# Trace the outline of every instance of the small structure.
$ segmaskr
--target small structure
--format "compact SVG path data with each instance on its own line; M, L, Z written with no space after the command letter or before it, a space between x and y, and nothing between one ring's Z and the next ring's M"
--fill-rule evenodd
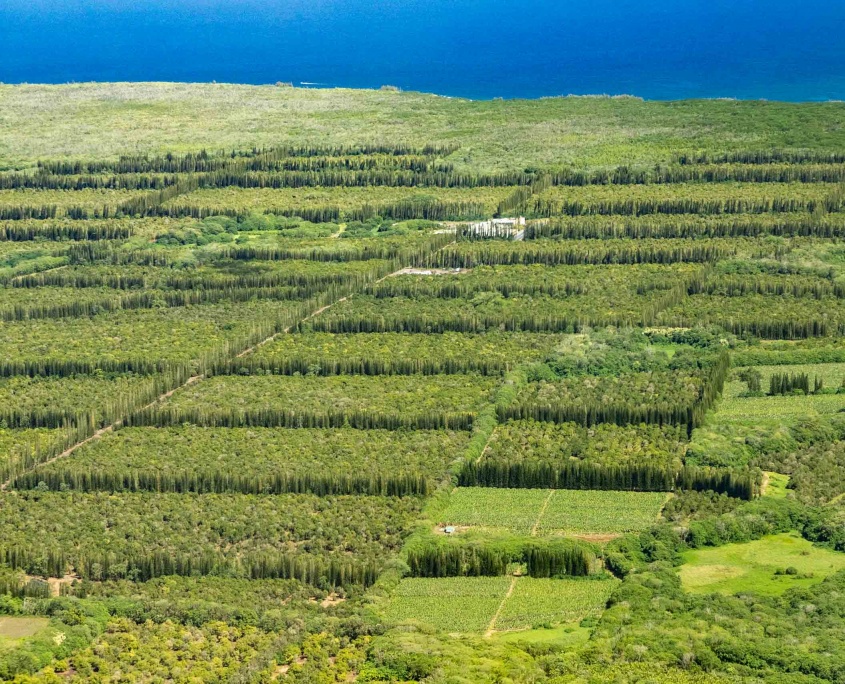
M450 535L454 533L456 529L452 526L447 526L443 529L444 534Z
M476 238L501 238L517 240L522 240L524 236L524 232L526 221L524 217L499 218L495 218L488 221L473 223L469 225L469 232Z

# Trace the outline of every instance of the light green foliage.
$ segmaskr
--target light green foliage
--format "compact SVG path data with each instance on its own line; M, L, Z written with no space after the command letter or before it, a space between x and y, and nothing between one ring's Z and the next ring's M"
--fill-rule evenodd
M528 165L574 164L578 168L630 164L651 164L667 160L676 149L802 147L845 147L845 137L837 126L844 108L838 103L805 104L800 107L784 103L752 101L645 102L636 98L550 98L541 100L473 101L420 94L380 91L299 89L216 84L123 83L52 86L2 86L0 93L7 106L0 134L0 146L5 164L30 165L38 158L96 158L150 152L231 149L316 140L347 144L376 139L400 140L418 144L441 140L460 140L465 147L453 156L465 168L520 169Z
M845 568L845 555L815 546L796 534L780 534L742 544L731 544L711 549L695 549L684 554L684 562L679 571L684 588L689 591L706 593L715 592L730 594L752 591L759 594L778 595L793 587L806 587L820 582L829 575Z
M789 483L789 476L780 473L770 472L765 472L764 475L766 479L766 486L763 495L775 498L785 498L788 494L787 487Z
M547 334L517 333L491 333L480 335L447 332L435 335L415 335L404 333L343 334L319 333L283 336L259 349L249 359L270 364L293 359L330 368L336 365L341 369L348 365L370 362L381 363L386 366L430 362L459 366L466 365L503 369L528 362L543 360L556 344L559 336Z
M127 374L110 377L103 375L66 377L42 376L33 378L18 376L0 379L0 418L5 414L64 415L69 417L92 414L101 420L115 418L120 407L113 404L120 396L148 395L151 388L155 386L155 378Z
M543 514L539 521L538 532L549 534L615 534L645 529L653 524L667 498L665 493L655 492L584 491L576 490L554 490Z
M507 489L469 487L456 489L451 495L448 506L441 514L441 523L462 526L504 528L519 533L527 533L536 527L539 534L596 535L607 535L643 529L654 523L667 497L665 493L655 492L585 491L571 490Z
M0 651L6 648L12 647L22 640L32 636L47 627L49 620L45 618L35 617L20 617L13 616L9 617L0 617Z
M57 207L57 216L62 217L66 209L72 207L79 207L91 210L98 210L102 211L104 207L114 210L120 203L145 195L150 191L141 191L89 189L72 191L31 189L16 189L14 190L0 190L0 211L4 207L30 207L37 208L53 206Z
M660 467L680 467L684 452L686 436L681 428L655 425L619 426L612 424L600 424L588 428L574 423L550 423L531 421L512 421L497 427L484 459L491 460L546 462L564 464L571 458L606 465L654 465Z
M40 675L25 681L35 684L58 684L62 682L86 682L100 680L104 677L130 682L145 682L153 672L165 681L181 682L198 681L213 681L223 677L235 675L252 660L272 649L277 636L251 627L237 627L219 623L210 623L200 628L175 624L171 622L137 624L125 619L110 622L104 634L91 647L73 655L56 674L54 668L50 668ZM260 676L268 679L276 667L272 658L260 671Z
M833 183L794 184L790 183L682 183L653 185L645 187L636 185L595 185L584 187L556 187L548 189L537 197L553 203L567 202L579 202L587 206L604 202L648 201L695 200L708 201L737 200L758 201L777 198L792 198L806 200L822 200L838 186Z
M234 411L254 408L289 411L304 410L320 413L345 410L400 413L433 411L450 412L477 412L488 400L500 380L469 375L447 376L333 376L327 377L309 376L259 376L255 377L218 376L184 389L173 396L168 405L176 409L200 408L212 411Z
M227 209L238 210L266 210L305 209L332 206L345 210L359 209L366 205L381 206L407 201L424 201L430 199L446 202L478 202L483 204L487 213L492 214L500 201L511 192L511 188L426 188L358 187L258 189L230 188L201 190L175 198L164 206L185 207L210 207L217 213L224 213Z
M44 319L0 324L0 344L8 361L41 361L45 359L99 362L135 360L178 362L191 360L220 349L222 345L248 336L249 332L261 322L272 321L294 308L297 304L272 302L250 302L245 303L140 311L121 311L88 318L61 320Z
M842 614L843 555L781 532L794 529L833 548L842 549L844 395L742 397L743 383L728 382L725 397L688 444L685 433L712 400L705 382L717 352L731 350L734 368L772 364L760 373L817 373L833 391L845 375L845 348L836 337L845 323L845 208L840 165L829 160L759 163L752 151L844 150L843 105L731 101L645 102L630 97L477 102L412 93L186 84L0 86L0 171L8 185L24 185L37 160L94 161L208 149L218 172L179 177L173 190L0 190L0 368L0 402L8 412L94 412L100 424L123 415L132 426L103 436L40 470L26 461L43 459L66 435L57 431L0 429L0 465L19 478L0 495L0 557L20 570L0 572L9 596L0 597L0 612L42 625L0 660L0 678L50 668L15 684L116 681L327 683L341 681L576 684L816 684L843 681ZM769 495L749 504L708 492L680 492L661 521L664 493L449 488L466 460L676 468L682 463L767 469ZM567 535L591 539L605 567L625 577L548 580L523 577L402 579L412 544L432 541L505 550L523 544L568 545ZM575 213L530 225L525 241L483 240L429 221L391 222L374 214L411 198L394 216ZM314 156L277 159L249 149L326 144L443 145L433 154L361 154L314 150ZM102 185L111 173L56 167L40 176L44 187ZM84 577L61 598L36 598L45 583L22 584L23 574ZM162 182L165 172L136 159L138 171L112 179L128 187ZM302 184L362 181L357 169L377 169L380 186L297 187ZM520 404L532 409L559 423L503 422ZM201 427L189 424L332 424L337 428ZM148 412L137 410L195 373L197 380ZM391 478L394 492L437 491L435 496L373 496ZM210 217L203 220L139 216L183 210ZM748 149L738 164L713 162L712 154ZM440 272L375 280L411 266ZM314 222L267 214L302 207ZM73 219L119 209L140 217ZM701 165L672 158L699 151L712 156ZM283 330L289 332L243 356L239 353ZM353 477L353 497L330 494ZM435 529L446 522L459 527L451 540ZM227 175L256 161L261 170Z
M542 579L519 577L516 581L513 591L505 602L494 627L498 630L521 629L546 624L554 625L562 623L581 621L585 617L599 617L618 580L608 577L600 578Z
M36 428L26 429L14 429L0 428L0 464L6 464L28 455L33 455L41 449L47 449L54 443L61 440L65 433L59 429Z
M845 406L845 394L837 393L845 375L845 364L838 363L820 364L783 364L751 367L760 373L762 396L749 396L747 383L737 379L743 368L732 370L732 379L726 382L723 397L705 423L694 431L687 455L692 462L714 465L741 465L756 459L767 469L777 469L770 459L797 452L815 444L839 439L843 429L840 413ZM815 376L824 381L823 393L767 396L770 377L776 373L806 373L812 383Z
M459 488L453 491L450 497L448 506L442 513L440 522L445 525L500 528L505 528L518 533L526 533L530 531L537 520L543 504L549 493L547 490L474 488Z
M511 583L511 577L457 577L453 578L405 578L399 585L386 611L386 617L391 623L414 620L431 625L441 632L481 632L487 628L503 599Z
M814 378L818 378L824 382L823 391L835 392L845 383L845 363L821 363L819 364L793 364L758 366L752 367L761 374L762 392L768 392L770 378L776 374L808 374L811 384ZM744 368L735 368L733 374L737 376L736 380L726 383L724 394L725 398L736 398L747 392L747 387L737 378Z
M640 407L659 404L687 406L697 399L702 385L701 379L682 372L657 373L632 373L625 375L605 378L587 377L566 378L555 382L542 381L525 386L516 401L521 404L535 404L543 406L606 404L627 404L633 407Z

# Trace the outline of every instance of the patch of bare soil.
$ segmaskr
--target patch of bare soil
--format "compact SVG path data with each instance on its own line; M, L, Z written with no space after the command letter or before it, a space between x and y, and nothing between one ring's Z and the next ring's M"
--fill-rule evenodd
M607 543L622 536L621 534L615 533L611 533L607 534L589 534L573 535L574 540L575 539L596 543Z
M451 269L433 268L421 268L407 267L396 272L391 276L404 275L417 275L421 276L442 275L449 275L465 273L471 270L466 268L455 268Z
M471 529L471 526L448 526L454 530L449 534L452 535L459 534L468 530ZM433 528L433 531L437 534L441 534L446 535L445 530L447 526L443 526L438 525Z

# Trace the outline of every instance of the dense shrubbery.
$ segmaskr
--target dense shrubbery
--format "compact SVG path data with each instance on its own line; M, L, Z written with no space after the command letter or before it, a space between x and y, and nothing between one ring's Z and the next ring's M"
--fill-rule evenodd
M465 450L469 438L465 433L440 431L367 431L348 429L309 430L304 429L230 428L222 429L179 426L170 428L124 428L86 446L71 457L34 470L16 479L15 488L37 488L123 491L280 493L307 492L321 495L358 493L396 495L425 493L443 477L455 454Z
M273 496L166 494L131 494L23 492L3 498L2 560L31 574L60 577L70 570L87 579L132 578L142 580L169 574L201 575L231 572L253 578L293 578L317 585L369 584L374 580L380 564L398 548L403 529L420 509L417 498L373 497L318 497L302 494Z

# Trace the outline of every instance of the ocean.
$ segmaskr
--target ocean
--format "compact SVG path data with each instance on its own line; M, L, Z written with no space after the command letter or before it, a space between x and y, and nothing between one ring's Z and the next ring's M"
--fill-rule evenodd
M659 100L719 97L797 101L845 99L845 1L837 0L345 0L117 0L0 0L0 83L58 83L92 81L160 81L265 83L286 82L313 87L375 88L388 84L399 88L474 99L527 98L573 94L627 94Z

